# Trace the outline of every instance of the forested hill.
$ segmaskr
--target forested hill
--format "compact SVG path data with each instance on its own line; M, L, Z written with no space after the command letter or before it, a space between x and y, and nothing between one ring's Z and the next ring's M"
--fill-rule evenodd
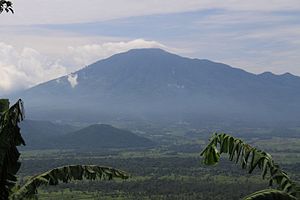
M155 146L155 143L148 139L137 135L129 131L121 129L116 128L109 125L103 124L95 124L74 132L65 135L57 139L57 146L65 146L62 148L69 148L74 149L83 148L87 149L108 148L135 148L148 147Z
M135 134L129 131L121 129L116 128L112 126L104 124L94 124L84 128L68 125L59 124L45 121L41 121L25 120L21 125L22 134L26 141L26 148L31 149L92 149L115 148L140 148L151 147L155 146L155 143L148 139Z
M72 74L36 86L17 95L24 100L30 118L52 120L66 120L81 121L86 120L96 122L103 120L107 121L121 118L132 119L183 121L203 120L236 121L282 122L300 122L300 78L291 74L275 75L269 72L257 75L224 64L202 59L191 59L173 54L160 49L135 49L127 52L118 54L90 65Z

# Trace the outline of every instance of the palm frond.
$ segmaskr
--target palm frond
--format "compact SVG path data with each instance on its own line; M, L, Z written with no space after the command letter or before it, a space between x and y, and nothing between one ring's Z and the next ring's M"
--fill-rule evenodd
M261 190L251 194L243 198L243 200L297 200L297 198L283 191L278 190L274 189L264 189L266 190Z
M203 161L205 165L214 165L218 163L220 159L220 155L223 153L229 153L229 160L234 161L237 163L240 163L243 169L247 169L249 173L252 173L255 168L261 169L262 173L262 178L264 179L268 176L270 187L273 183L277 183L278 189L291 195L297 197L300 195L300 191L297 184L291 180L285 172L274 161L271 155L261 150L259 150L245 143L240 139L235 138L227 134L221 133L222 134L215 133L211 138L209 143L205 149L200 154L204 157Z
M7 200L12 188L15 184L17 180L16 176L15 176L19 169L21 164L18 160L20 155L18 151L17 146L22 145L26 145L20 133L20 129L18 124L22 119L23 121L24 115L23 102L20 100L15 104L8 109L9 101L2 99L1 102L1 109L3 109L0 114L0 175L0 200Z
M112 168L108 167L104 167L95 165L68 165L70 166L65 166L57 168L52 169L44 173L35 176L31 178L18 190L13 194L11 198L15 200L20 200L29 198L33 198L37 193L37 189L42 185L56 185L62 182L67 183L73 180L81 180L85 179L90 180L110 180L114 178L128 179L129 177L125 172Z

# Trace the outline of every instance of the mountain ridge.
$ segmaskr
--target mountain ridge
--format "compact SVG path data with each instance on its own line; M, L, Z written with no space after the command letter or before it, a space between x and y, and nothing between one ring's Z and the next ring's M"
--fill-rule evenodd
M67 76L52 80L32 88L20 95L27 102L34 116L41 116L43 112L48 113L51 118L55 119L61 117L66 119L73 115L72 120L83 120L75 111L81 112L89 110L87 118L101 119L131 116L138 118L148 118L152 116L170 115L178 120L190 118L186 115L194 115L202 118L208 115L224 118L248 120L266 120L270 117L270 121L292 120L300 116L300 107L297 103L300 99L300 77L289 74L275 75L268 72L256 75L228 65L203 59L192 59L167 52L160 49L133 49L96 62L72 74L77 84L72 87ZM47 105L52 108L50 114Z

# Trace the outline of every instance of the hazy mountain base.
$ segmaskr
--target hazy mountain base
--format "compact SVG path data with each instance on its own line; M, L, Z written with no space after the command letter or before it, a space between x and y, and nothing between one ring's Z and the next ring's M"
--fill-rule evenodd
M229 133L233 133L236 137L252 138L269 139L273 137L291 138L300 138L300 127L286 127L278 125L275 127L266 126L266 125L259 127L241 125L237 126L232 126L223 122L222 126L211 123L202 123L197 126L184 122L167 124L161 123L153 123L149 122L145 123L127 120L126 122L114 121L114 126L99 124L79 124L73 125L43 121L24 120L21 124L21 129L27 145L23 149L77 149L94 150L106 148L148 148L157 145L167 145L175 143L178 141L191 141L199 139L206 139L215 131L224 131Z
M229 162L224 159L221 164L215 167L207 167L202 165L200 160L199 153L203 147L206 139L194 141L188 141L184 139L169 135L164 138L165 141L176 141L177 145L163 145L154 149L142 150L127 150L107 149L100 151L83 152L66 150L66 151L53 150L35 151L28 151L22 152L22 165L20 177L24 177L58 166L73 163L98 164L112 166L126 170L134 176L130 180L123 182L77 182L69 184L62 184L56 187L52 187L44 188L39 191L41 199L123 199L142 200L147 199L160 200L187 199L191 200L202 199L213 199L217 200L234 199L239 199L243 196L259 189L267 187L267 182L261 180L259 171L253 175L249 175L234 164ZM253 145L266 150L274 156L274 157L293 179L300 181L300 138L276 138L260 139L256 137L251 139L247 135L247 141Z

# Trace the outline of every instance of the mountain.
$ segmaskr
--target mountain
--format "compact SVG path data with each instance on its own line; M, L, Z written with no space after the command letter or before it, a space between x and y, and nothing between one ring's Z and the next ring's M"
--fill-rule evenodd
M66 134L66 135L56 138L56 142L54 142L57 148L61 148L65 149L67 148L74 149L78 149L82 148L86 149L113 148L133 148L150 147L156 145L152 141L146 138L137 135L129 131L116 128L109 125L103 124L95 124L74 132Z
M295 76L288 73L281 75L276 75L269 72L257 75L227 65L206 60L185 58L159 49L134 49L127 52L118 54L92 64L70 75L61 77L36 86L16 95L24 100L29 118L52 120L84 121L109 123L115 120L150 120L159 122L168 121L185 121L197 124L207 121L212 121L217 123L238 122L285 123L292 122L296 123L300 122L300 77Z

